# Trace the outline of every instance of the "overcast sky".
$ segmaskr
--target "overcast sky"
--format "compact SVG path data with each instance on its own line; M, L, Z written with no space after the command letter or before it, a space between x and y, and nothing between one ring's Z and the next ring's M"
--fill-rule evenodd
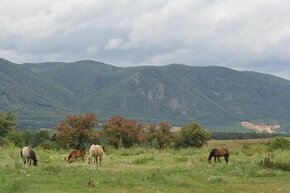
M286 78L290 80L290 0L284 0L161 0L0 0L0 57L4 58L16 63L54 61L64 61L68 62L87 59L99 61L118 66L163 65L174 63L199 66L223 66L239 70L248 70L269 73Z

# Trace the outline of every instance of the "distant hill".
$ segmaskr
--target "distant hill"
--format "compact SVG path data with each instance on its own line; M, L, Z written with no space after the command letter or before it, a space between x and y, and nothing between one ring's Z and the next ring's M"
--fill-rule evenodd
M277 123L281 125L281 129L290 132L290 81L266 74L251 72L242 72L220 67L195 67L176 64L158 67L154 66L132 67L123 68L92 61L81 61L70 63L46 63L17 65L5 60L0 60L0 78L1 82L0 95L0 108L17 110L21 126L33 125L36 119L43 127L53 125L68 113L95 112L99 118L103 120L117 114L144 122L157 122L161 120L168 121L174 125L182 125L195 120L210 129L224 128L233 130L241 129L240 121L249 121L255 123ZM17 100L17 108L14 105Z

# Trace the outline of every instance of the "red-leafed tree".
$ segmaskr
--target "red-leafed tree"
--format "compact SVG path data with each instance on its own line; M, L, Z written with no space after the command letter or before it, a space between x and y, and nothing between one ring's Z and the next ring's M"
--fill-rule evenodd
M173 134L171 131L172 126L168 123L166 122L162 122L158 124L160 125L152 124L148 125L146 131L147 141L148 145L149 145L155 148L164 148L170 146L173 140Z
M97 126L98 120L95 114L89 113L85 113L87 114L77 115L68 115L63 121L59 123L56 129L56 136L57 138L63 146L63 147L68 148L68 147L73 148L84 148L85 144L90 138L95 137L98 135L96 131L92 130Z
M122 145L126 148L132 147L135 144L141 144L145 142L145 133L143 127L143 125L133 120L126 119L120 116L113 116L105 123L104 128L104 133L106 141L111 145L112 145L116 148L120 148L120 145Z

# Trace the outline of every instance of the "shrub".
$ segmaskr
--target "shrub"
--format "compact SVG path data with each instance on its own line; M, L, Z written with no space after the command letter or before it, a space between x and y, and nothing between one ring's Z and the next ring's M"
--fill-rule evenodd
M14 113L9 111L7 112L1 112L0 110L0 137L5 137L9 132L14 130L16 127L16 119Z
M152 147L157 148L164 148L169 147L173 139L173 134L171 131L171 126L170 124L165 122L162 122L158 125L152 124L147 127L146 130L146 136L147 144Z
M280 149L285 150L290 149L290 141L284 138L276 138L271 142L270 142L267 144L269 149L272 150Z
M115 116L108 120L104 126L104 136L106 140L108 143L116 148L121 148L123 145L125 149L134 146L134 144L141 144L145 142L145 132L144 132L142 124L139 123L133 120L126 119L120 116Z
M11 131L6 135L5 140L4 138L5 143L12 144L18 147L22 147L25 143L24 140L24 136L22 132L18 132L14 130L12 131Z
M199 124L195 123L190 123L190 124L183 126L180 130L175 133L175 146L179 148L180 147L197 147L199 148L203 146L210 138L210 134L203 129Z

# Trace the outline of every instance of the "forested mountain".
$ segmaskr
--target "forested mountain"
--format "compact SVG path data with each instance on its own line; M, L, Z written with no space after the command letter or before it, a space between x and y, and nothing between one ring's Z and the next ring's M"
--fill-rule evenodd
M5 60L0 60L0 95L1 99L0 104L0 109L9 109L17 111L22 126L36 126L34 119L42 123L43 127L55 125L57 121L69 113L91 112L96 114L101 120L105 120L111 116L117 114L144 122L157 122L161 120L168 121L174 125L181 125L195 120L208 128L230 128L234 130L240 128L240 121L247 121L263 123L277 123L282 125L282 130L290 130L290 81L265 74L253 72L243 72L221 67L196 67L174 64L165 66L119 67L92 61L80 61L72 63L46 63L17 65Z

